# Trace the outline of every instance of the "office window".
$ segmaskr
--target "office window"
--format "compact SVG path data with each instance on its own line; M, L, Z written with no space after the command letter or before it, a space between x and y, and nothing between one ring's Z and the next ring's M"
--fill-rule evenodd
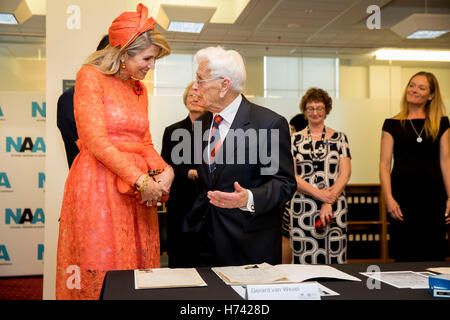
M176 95L181 96L189 83L194 80L194 63L192 54L172 54L157 61L154 73L154 95Z
M264 57L264 71L265 69L264 93L265 97L294 97L301 98L308 89L312 87L318 87L327 91L332 98L337 98L339 83L338 77L339 63L338 59L333 58L281 57Z

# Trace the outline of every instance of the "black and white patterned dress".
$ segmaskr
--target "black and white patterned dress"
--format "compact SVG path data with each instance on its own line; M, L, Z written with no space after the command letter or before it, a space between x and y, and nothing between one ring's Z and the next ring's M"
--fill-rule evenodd
M314 226L316 221L320 218L320 210L322 202L302 193L296 192L290 202L289 210L285 210L283 218L283 235L290 237L294 264L319 264L346 263L347 237L347 201L344 193L340 195L338 199L332 206L334 218L323 230L317 231ZM341 132L335 132L332 136L324 141L311 141L301 133L297 133L292 136L291 150L296 163L297 173L300 177L311 184L324 183L326 188L332 186L338 178L340 170L340 159L344 157L351 157L348 140L345 134ZM313 161L312 143L315 143L314 150L318 150L323 142L322 151L317 159Z

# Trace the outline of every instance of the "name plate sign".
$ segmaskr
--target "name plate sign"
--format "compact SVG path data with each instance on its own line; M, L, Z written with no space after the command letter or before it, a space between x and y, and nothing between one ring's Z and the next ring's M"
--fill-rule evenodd
M302 283L280 284L254 285L247 285L247 290L246 292L248 300L321 300L320 294L319 287L317 282L314 283Z

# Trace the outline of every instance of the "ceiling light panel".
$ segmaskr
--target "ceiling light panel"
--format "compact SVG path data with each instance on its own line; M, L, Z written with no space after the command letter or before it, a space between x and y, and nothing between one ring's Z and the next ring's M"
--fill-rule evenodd
M175 32L196 33L200 33L204 25L204 23L191 22L187 22L171 21L169 25L167 30L170 31Z
M441 32L440 35L444 34L450 30L450 15L446 14L412 14L392 27L391 26L391 30L403 38L411 39L408 37L416 32L421 31L430 31ZM435 36L439 33L421 33L422 39L426 36Z
M408 39L434 39L440 36L449 32L449 30L419 30L411 34L406 37Z
M18 23L13 14L9 13L0 13L0 24L18 24Z
M373 53L377 60L405 61L429 61L446 62L450 62L450 51L436 50L418 50L396 49L380 49Z
M17 23L7 23L10 24L21 24L31 18L32 14L25 0L2 0L0 3L0 14L6 14L13 15ZM4 21L11 21L11 18L4 17Z

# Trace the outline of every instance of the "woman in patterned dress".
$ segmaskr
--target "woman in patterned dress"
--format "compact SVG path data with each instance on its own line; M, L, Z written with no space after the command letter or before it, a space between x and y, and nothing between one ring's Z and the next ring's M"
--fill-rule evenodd
M284 253L291 253L289 258L283 257L283 263L289 261L302 264L317 264L346 263L347 233L347 204L344 189L350 177L351 171L351 157L347 138L345 134L325 126L324 121L332 107L332 100L326 91L318 88L311 88L304 95L300 104L300 109L308 120L308 126L292 136L292 152L296 168L297 190L291 201L290 212L286 212L283 221L283 239ZM291 250L285 250L289 246Z
M109 30L110 45L92 54L77 74L74 101L74 111L79 138L77 142L80 152L75 159L66 181L61 212L57 256L56 299L98 299L105 273L110 270L119 269L156 268L160 266L160 251L157 209L156 204L163 194L167 194L174 176L173 171L154 149L149 129L147 91L140 81L144 79L147 72L155 67L155 60L169 54L171 49L163 36L153 30L155 21L148 17L148 9L140 3L136 12L124 12L114 20ZM153 180L148 174L149 169L163 171Z

